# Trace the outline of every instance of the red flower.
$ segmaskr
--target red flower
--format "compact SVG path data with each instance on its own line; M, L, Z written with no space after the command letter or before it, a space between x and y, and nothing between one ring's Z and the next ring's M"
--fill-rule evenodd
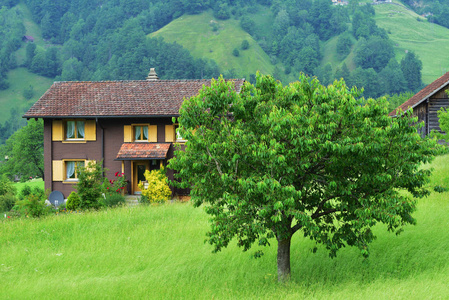
M7 218L10 218L10 216L7 216Z
M121 187L121 189L124 189L126 187Z
M106 188L109 189L109 187Z
M119 173L118 170L115 174L116 177Z
M119 192L120 190L121 189L117 189L116 192Z

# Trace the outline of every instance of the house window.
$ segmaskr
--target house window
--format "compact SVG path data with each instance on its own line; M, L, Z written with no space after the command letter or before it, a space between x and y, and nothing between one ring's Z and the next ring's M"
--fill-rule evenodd
M78 172L80 167L84 167L85 165L85 161L65 161L65 180L70 181L77 181L78 179Z
M134 128L134 140L137 141L148 141L148 125L135 125Z
M79 121L71 120L65 122L65 139L68 140L84 140L85 138L85 122L83 121Z

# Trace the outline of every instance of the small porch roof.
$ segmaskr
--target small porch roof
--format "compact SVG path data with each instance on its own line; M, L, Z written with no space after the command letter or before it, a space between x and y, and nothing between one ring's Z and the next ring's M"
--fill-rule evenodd
M161 159L165 159L171 144L169 143L143 143L136 142L132 143L123 143L119 151L115 160L138 160Z

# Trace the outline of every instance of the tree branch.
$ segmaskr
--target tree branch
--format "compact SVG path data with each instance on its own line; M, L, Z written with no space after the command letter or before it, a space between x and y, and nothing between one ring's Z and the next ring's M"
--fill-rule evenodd
M221 170L220 164L218 162L211 154L208 147L206 147L207 152L210 158L212 158L215 162L216 164L217 170L219 173L221 177L223 174Z

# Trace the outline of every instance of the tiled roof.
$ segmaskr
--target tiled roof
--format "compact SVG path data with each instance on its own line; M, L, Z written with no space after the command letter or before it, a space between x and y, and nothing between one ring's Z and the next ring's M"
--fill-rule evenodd
M165 159L171 143L123 143L117 155L116 160L145 159Z
M444 87L449 84L449 71L443 75L430 84L428 85L408 100L402 104L396 109L389 113L390 116L395 116L399 108L403 111L410 109L408 108L413 108L431 96L439 91Z
M89 82L55 82L37 102L22 116L26 118L73 117L144 116L178 116L180 107L185 96L187 98L197 95L203 85L210 86L211 80L140 80L138 81L111 81ZM240 92L244 79L233 79L236 91Z

